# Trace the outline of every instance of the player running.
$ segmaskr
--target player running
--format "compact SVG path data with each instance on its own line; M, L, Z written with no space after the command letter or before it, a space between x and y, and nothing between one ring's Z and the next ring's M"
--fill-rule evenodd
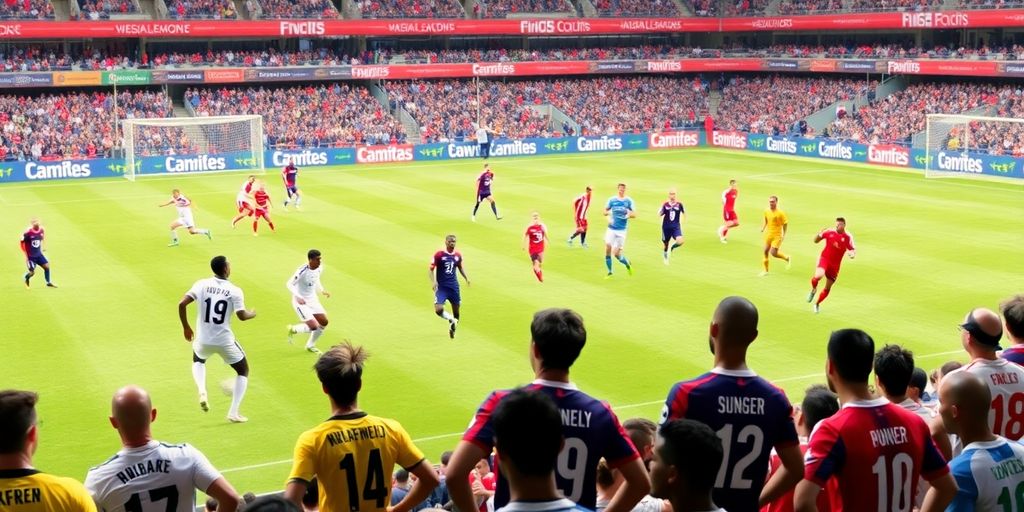
M227 418L232 423L242 423L249 420L238 412L247 387L249 368L245 354L231 330L230 321L232 311L240 321L248 321L256 316L255 310L246 310L244 303L244 295L241 289L228 281L231 271L230 265L225 256L215 256L210 264L215 277L198 280L177 305L185 340L193 343L193 377L199 392L199 405L204 412L209 411L206 388L206 360L216 354L236 371L232 401ZM197 301L197 333L193 332L187 317L187 305Z
M469 287L470 281L464 270L462 254L455 250L456 238L455 234L448 234L445 239L445 248L435 253L431 262L429 276L435 296L434 313L449 322L449 332L450 338L454 339L457 326L460 316L460 305L461 301L456 268ZM452 309L451 314L444 310L444 302L450 302Z
M659 214L662 218L662 224L663 260L665 265L669 265L670 253L683 245L684 240L680 222L685 222L685 208L676 198L676 189L669 190L669 199L660 207ZM670 248L669 242L673 242Z
M297 313L302 323L288 326L288 342L292 343L295 333L311 333L305 347L307 351L318 355L322 352L315 346L317 341L321 337L329 322L326 313L317 296L317 292L330 299L330 293L325 290L320 280L323 269L321 262L321 251L312 248L307 254L307 264L300 266L285 285L292 294L292 306Z
M738 217L735 211L735 203L738 195L738 191L736 187L736 179L729 180L729 188L722 192L723 212L723 216L724 224L718 228L718 235L722 243L727 243L727 235L729 228L739 227Z
M261 217L267 222L272 232L274 232L275 228L269 213L271 208L271 201L269 196L266 192L266 188L264 183L260 181L253 195L255 206L253 213L253 235L258 237L258 222Z
M769 255L787 262L787 269L791 267L792 262L791 257L784 254L779 250L781 244L788 230L788 217L782 210L778 209L778 200L777 196L770 196L769 201L769 208L764 211L764 223L760 231L764 234L764 247L762 264L764 270L758 275L765 276L768 274L769 264Z
M489 164L485 164L483 172L477 179L477 196L471 219L474 222L480 204L485 200L489 201L492 210L497 220L503 219L498 213L495 201L491 191L491 186L493 181L494 175L490 168Z
M23 275L26 288L30 288L30 280L34 275L37 266L43 267L46 286L52 288L57 288L51 281L51 269L47 259L43 254L44 250L44 230L41 226L38 218L32 218L28 229L23 233L23 237L20 243L21 250L25 253L26 257L27 272Z
M584 193L577 197L574 202L574 217L576 228L574 232L567 240L567 244L571 247L574 239L579 235L582 247L587 249L586 239L588 227L587 215L591 200L592 187L587 186Z
M179 245L179 240L176 232L177 228L182 227L187 228L190 234L195 235L201 234L207 236L212 241L212 234L209 229L196 229L191 206L191 201L181 193L179 189L174 189L172 192L172 198L168 201L157 206L162 207L175 205L178 213L178 218L170 223L171 241L167 247L174 247Z
M609 199L603 214L609 217L609 223L605 237L606 253L605 260L607 271L606 279L611 278L613 274L611 260L613 253L616 259L625 266L629 275L633 273L630 262L621 254L625 243L628 220L636 217L633 200L625 195L626 187L625 183L619 183L617 195Z
M238 211L238 215L232 219L232 229L244 217L253 215L252 194L256 186L256 176L250 175L242 185L240 190L236 196L236 206Z
M540 221L540 217L538 212L532 212L532 222L525 231L523 239L523 250L529 249L529 254L533 267L533 271L539 282L543 282L542 262L545 245L548 240L546 228Z
M811 281L812 288L808 295L807 301L812 303L818 285L822 277L826 277L826 284L813 307L815 313L819 312L821 303L828 297L831 288L837 279L844 254L849 250L849 258L854 259L856 252L852 234L845 230L846 222L843 217L837 217L835 229L824 229L816 235L814 242L818 243L825 239L826 243L823 248L818 263Z
M298 170L293 161L289 160L282 171L282 177L287 197L283 204L286 211L290 201L293 202L296 210L300 210L301 199L301 195L297 185L297 178Z

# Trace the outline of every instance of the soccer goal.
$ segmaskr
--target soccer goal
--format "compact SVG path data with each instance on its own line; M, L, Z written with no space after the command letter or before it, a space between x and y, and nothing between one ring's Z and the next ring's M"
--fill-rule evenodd
M134 182L137 176L234 171L262 171L264 162L263 116L257 115L232 116L140 119L127 119L122 121L123 141L125 160L125 177Z
M926 135L925 176L929 178L956 177L998 177L986 171L982 155L1000 152L1005 155L1011 153L1012 148L1006 148L1003 143L1015 140L1015 134L1024 133L1024 119L947 114L927 114Z

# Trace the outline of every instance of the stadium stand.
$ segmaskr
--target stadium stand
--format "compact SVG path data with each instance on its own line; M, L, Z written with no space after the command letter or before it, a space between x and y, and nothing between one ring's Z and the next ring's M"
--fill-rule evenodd
M502 18L513 15L532 13L543 13L574 12L574 7L565 0L488 0L477 2L480 7L480 13L483 17L494 18Z
M49 0L3 0L0 4L0 19L37 19L42 20L55 18L53 7Z
M465 12L456 0L363 0L358 3L363 18L465 18Z
M618 17L638 17L642 16L663 17L678 17L680 13L675 3L671 0L594 0L594 5L597 10L599 16Z
M332 19L341 17L331 0L259 0L264 18L277 19L303 18L308 19Z
M84 19L92 20L109 19L112 15L131 14L139 12L138 7L134 0L78 0Z
M965 134L959 129L952 130L946 144L947 149L967 149L997 155L1010 155L1018 157L1024 157L1024 124L975 121L968 124L969 133ZM1006 87L1000 89L998 103L993 114L998 117L1018 119L1024 119L1024 91L1020 88L1013 89Z
M177 19L237 19L237 13L231 0L172 0L167 6L171 16Z
M319 147L334 147L396 143L405 143L406 135L401 125L372 97L367 89L343 83L274 88L260 87L207 89L190 87L183 98L198 116L259 114L264 116L264 130L269 148Z

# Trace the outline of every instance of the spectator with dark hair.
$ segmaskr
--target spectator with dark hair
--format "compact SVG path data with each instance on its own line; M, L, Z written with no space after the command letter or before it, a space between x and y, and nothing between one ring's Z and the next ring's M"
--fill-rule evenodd
M409 472L401 468L394 472L392 483L392 488L391 492L390 505L394 506L401 502L409 492Z
M543 392L553 397L567 420L562 427L563 436L574 441L564 447L564 454L577 458L570 474L555 473L557 485L567 498L586 508L593 509L596 502L596 469L599 459L603 457L622 472L625 482L608 507L608 512L627 512L648 492L650 483L644 465L629 439L625 436L614 413L608 405L580 391L570 380L570 369L586 343L587 336L582 317L568 309L551 308L537 312L531 324L530 362L536 377L528 389ZM454 452L448 468L447 483L454 504L461 511L475 510L475 505L469 483L469 474L480 459L488 455L493 445L494 430L493 419L494 410L509 395L509 391L495 391L485 400ZM495 509L507 505L510 497L508 483L500 473L495 498Z
M126 14L136 13L139 9L134 0L77 0L81 10L87 19L93 20L102 19L109 19L111 15Z
M22 512L96 512L96 506L83 485L73 479L42 473L33 467L33 457L39 444L38 421L35 407L39 396L33 392L3 389L0 393L0 494L3 498L3 510Z
M334 511L357 508L364 511L408 512L425 500L439 481L431 465L411 440L408 434L397 421L370 415L359 409L357 397L362 388L364 364L368 356L364 348L345 342L335 346L320 356L314 366L323 391L328 397L333 417L300 435L295 447L293 465L284 495L292 503L299 507L308 486L317 478L321 510ZM387 506L390 489L385 479L396 464L419 477L405 499L393 506ZM349 437L344 433L366 428L381 435ZM350 488L348 484L354 475L357 482L376 482L373 486ZM357 461L368 461L365 466L355 466Z
M0 3L0 19L30 20L31 19L42 20L55 18L53 7L49 0L6 0Z
M361 0L357 2L364 18L465 18L465 11L458 0Z
M479 0L479 3L482 7L483 17L492 18L503 18L513 15L525 13L544 13L567 12L575 12L574 7L565 0Z
M715 468L727 463L724 459L722 442L712 429L699 421L684 419L666 421L661 426L654 447L651 465L652 493L655 497L669 500L673 512L684 512L725 511L715 505L712 495L716 478Z
M800 449L802 454L807 452L809 436L819 422L838 413L839 405L836 395L828 390L824 385L816 384L807 389L795 417L796 428L800 438ZM819 512L829 512L834 508L838 509L838 484L835 478L829 480L817 499L817 507ZM794 492L791 490L783 496L762 508L762 512L793 512ZM782 464L778 454L773 452L770 461L769 479L781 468Z
M882 398L874 398L868 386L874 355L874 341L866 332L856 329L843 329L832 333L828 342L826 371L830 388L836 391L843 408L835 415L821 422L810 437L804 480L797 486L794 501L796 512L816 511L817 496L830 478L837 478L843 510L908 509L921 475L933 486L921 510L925 512L940 512L955 497L956 487L943 458L931 437L928 427L918 416ZM893 488L910 489L910 493L902 493L902 501L894 501ZM890 465L901 469L890 471Z
M238 17L232 0L173 0L166 3L171 17L178 19L234 19Z
M1006 334L1010 345L1001 352L1000 357L1020 365L1024 365L1024 295L1017 295L1003 302L1000 306Z
M217 512L219 503L215 498L210 497L205 501L204 508L205 512Z
M928 383L928 376L924 369L915 366L907 390L907 398L912 401L920 405L927 407L928 403L932 401L932 397L926 390Z
M258 0L262 9L263 17L270 19L332 19L341 17L331 0Z
M440 484L432 491L428 502L430 507L437 508L445 508L450 502L449 494L447 488L447 467L452 455L452 451L446 451L441 454L440 463L437 469Z
M257 497L254 493L250 491L243 494L242 497L242 506L251 503L257 499Z
M645 418L631 418L622 423L623 428L626 432L648 470L653 452L653 447L658 428L657 424ZM603 512L624 481L619 471L609 468L606 460L602 459L598 464L597 485L598 495L596 511ZM648 495L643 498L633 507L632 512L672 512L669 503L665 500Z
M759 311L747 298L734 296L724 298L715 309L709 329L709 348L714 357L714 366L711 371L693 379L676 383L670 390L663 409L662 421L683 418L701 421L722 434L726 444L749 445L750 449L727 449L723 467L716 474L720 476L714 483L714 499L716 504L730 511L754 510L778 499L799 482L803 471L803 461L800 454L798 437L792 417L792 407L784 392L751 370L747 364L747 351L758 335ZM766 482L770 453L773 446L781 459L784 467ZM756 432L760 441L752 444L739 440L748 438L742 432Z

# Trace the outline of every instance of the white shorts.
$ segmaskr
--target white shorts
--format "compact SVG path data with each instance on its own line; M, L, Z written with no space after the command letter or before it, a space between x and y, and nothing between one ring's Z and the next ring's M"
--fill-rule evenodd
M626 230L614 230L609 228L606 232L605 239L604 238L605 244L610 246L613 248L623 248L626 237Z
M305 304L299 305L293 298L292 302L293 308L296 312L299 318L304 322L305 322L313 318L315 314L325 315L326 311L318 300L305 299Z
M239 362L245 358L245 353L236 340L228 345L214 344L203 344L197 341L192 343L194 354L200 359L207 360L214 355L219 355L225 363L231 365Z
M182 224L185 228L191 228L195 227L195 223L193 218L193 214L190 212L186 213L179 213L179 217L178 222Z

